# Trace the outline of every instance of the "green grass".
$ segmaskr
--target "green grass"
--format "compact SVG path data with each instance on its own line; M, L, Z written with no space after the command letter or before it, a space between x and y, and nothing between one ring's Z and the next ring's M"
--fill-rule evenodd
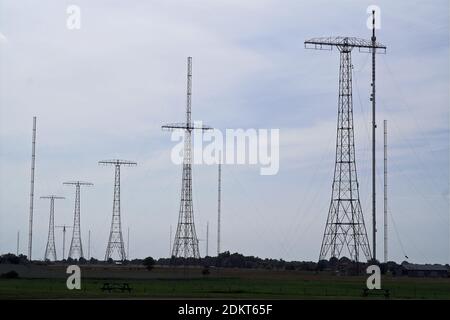
M270 279L233 277L229 278L165 279L133 280L116 280L88 279L82 280L82 290L68 290L65 283L65 279L0 279L0 299L33 299L88 298L199 298L234 298L243 299L247 298L274 299L363 299L361 294L365 284L365 277L336 277L320 276L306 276L302 278L276 278ZM392 299L450 299L450 279L442 279L385 278L382 283L383 288L390 289ZM132 293L122 293L118 292L108 293L100 290L104 282L128 282L133 289ZM384 299L380 295L368 298Z

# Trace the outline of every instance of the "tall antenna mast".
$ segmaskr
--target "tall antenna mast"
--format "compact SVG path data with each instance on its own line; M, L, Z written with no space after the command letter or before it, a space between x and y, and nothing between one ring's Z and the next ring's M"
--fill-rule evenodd
M110 233L106 251L105 256L105 261L113 257L115 250L118 254L118 258L122 261L126 260L126 255L123 238L121 226L120 186L120 168L122 165L127 166L135 166L138 164L132 161L113 159L115 160L107 160L99 161L99 164L108 165L114 165L115 169L114 198L113 196L113 209Z
M342 254L343 249L346 248L351 259L357 262L359 261L359 250L361 249L367 260L373 258L371 253L359 196L359 185L357 177L354 137L352 89L352 71L351 52L355 47L362 51L367 50L373 52L377 49L387 50L385 46L376 42L350 37L329 37L327 38L315 38L304 42L307 49L326 50L331 50L335 47L340 51L340 63L339 86L338 119L336 145L336 156L334 176L332 187L332 194L327 221L320 252L319 260L323 260L328 256L339 258Z
M53 261L57 260L55 241L54 228L54 200L57 199L66 199L63 197L61 197L53 195L48 195L50 196L41 196L41 199L50 199L50 211L49 226L48 239L44 257L44 260L51 260L50 258L52 255Z
M200 258L200 254L198 244L198 240L195 228L194 217L192 194L192 164L191 153L192 149L191 140L191 134L193 130L212 130L212 128L207 126L196 126L192 124L191 115L192 76L192 57L187 57L187 92L186 115L186 123L179 123L163 125L162 130L175 130L180 129L185 131L183 159L182 187L178 223L172 251L172 256L176 257L193 258Z
M129 247L130 241L130 229L128 226L127 233L127 255L129 261L130 258L130 245Z
M88 233L88 254L87 258L90 259L90 255L91 239L91 230L89 230Z
M35 156L36 134L36 116L34 116L33 119L32 145L32 149L31 170L30 193L29 220L29 232L28 255L28 260L32 262L32 240L33 220L33 216L34 194L34 189L35 167Z
M387 120L384 120L384 262L387 263L388 259L388 232L387 201Z
M206 235L206 256L209 256L209 223L207 220Z
M63 230L63 236L62 253L62 260L66 259L65 258L65 246L66 240L65 242L66 236L66 228L72 228L71 226L63 225L59 226L55 226L55 228L62 228Z
M221 204L221 162L219 162L218 167L218 221L217 240L217 256L219 256L221 251Z
M19 250L20 234L20 229L17 233L17 243L16 256L19 256Z
M171 256L172 252L172 225L170 225L170 230L169 245L169 257Z
M372 55L372 92L371 96L372 106L372 217L373 221L372 226L373 244L372 249L373 247L372 259L376 260L376 200L376 155L375 157L376 149L375 144L376 134L376 111L375 113L376 101L375 89L376 85L375 76L376 67L375 60L377 45L376 41L375 28L376 30L375 21L375 9L372 12L372 36L371 41L372 45L371 49Z
M71 243L69 251L68 257L74 259L79 259L84 257L83 253L82 244L81 232L80 219L80 186L92 186L93 184L89 182L74 181L72 182L64 182L63 185L73 185L76 187L75 202L74 216L73 231Z

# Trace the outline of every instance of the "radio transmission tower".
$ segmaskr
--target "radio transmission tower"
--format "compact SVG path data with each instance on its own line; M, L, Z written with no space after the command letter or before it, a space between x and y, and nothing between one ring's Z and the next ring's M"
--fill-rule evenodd
M88 230L88 254L87 259L90 259L91 257L90 253L91 235L91 230Z
M57 228L62 228L63 230L63 236L62 253L62 260L66 259L65 258L65 246L66 240L65 242L66 236L66 228L72 228L71 226L63 225L59 226L54 226Z
M384 262L387 263L388 261L388 218L387 214L388 212L387 193L387 159L387 125L387 120L384 120L384 175L384 228Z
M317 38L305 41L305 47L309 49L328 50L337 47L340 53L339 93L336 150L336 158L331 201L320 253L320 261L328 256L339 258L343 253L345 247L350 257L353 261L359 261L360 249L368 261L372 258L359 195L359 186L357 176L355 156L352 92L352 70L351 53L354 48L371 52L376 49L385 50L386 47L378 43L362 39L346 37Z
M206 234L206 255L204 256L209 256L209 221L207 221Z
M20 238L20 229L17 233L17 243L16 256L19 256Z
M187 93L186 116L186 123L181 123L169 124L162 126L162 130L175 130L180 129L185 131L184 145L181 199L178 222L175 238L171 256L189 258L187 257L200 258L198 243L198 239L196 233L194 221L193 203L192 196L192 183L191 134L193 130L210 130L213 128L206 126L194 126L191 120L191 104L192 82L192 57L187 57Z
M29 240L28 245L28 260L32 262L32 238L33 224L34 202L34 193L35 171L35 165L36 153L35 155L36 147L36 117L33 117L33 121L32 142L32 148L31 167L30 190L30 194L29 217L29 232L28 236Z
M114 188L113 209L111 226L109 238L105 255L105 261L113 257L115 251L117 251L119 257L122 261L126 260L126 254L121 227L120 202L120 168L122 165L127 166L135 166L138 164L135 162L115 159L113 160L107 160L99 161L99 164L106 165L114 165L115 169L115 181Z
M217 256L219 256L221 252L221 162L219 162L218 167L218 212L217 239Z
M64 182L63 185L73 185L76 187L75 202L74 216L73 231L71 243L69 251L68 257L74 259L78 259L84 257L83 254L81 234L80 221L80 188L83 184L83 186L92 186L93 184L89 182L74 181L72 182Z
M48 195L50 196L43 196L39 198L44 199L50 199L50 211L49 226L48 239L46 248L45 253L44 260L51 260L50 257L52 255L53 261L57 261L55 242L54 228L55 230L54 221L54 200L57 199L66 199L63 197L61 197L53 195Z

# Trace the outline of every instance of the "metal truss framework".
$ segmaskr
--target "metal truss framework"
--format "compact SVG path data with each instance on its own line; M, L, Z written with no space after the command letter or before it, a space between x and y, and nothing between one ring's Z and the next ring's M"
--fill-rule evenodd
M99 164L106 165L113 165L115 169L114 198L113 199L113 209L110 233L106 251L105 256L105 262L111 258L112 260L116 251L119 259L120 260L126 260L126 254L123 237L121 225L121 216L120 193L120 168L122 165L127 166L135 166L138 164L132 161L113 159L115 160L107 160L99 161Z
M79 259L84 257L83 252L81 235L80 218L80 186L92 186L93 184L89 182L75 181L70 182L64 182L63 185L73 185L76 187L75 202L74 216L73 231L71 243L69 251L68 258Z
M172 252L172 257L196 258L200 258L198 240L195 227L192 194L192 166L191 151L192 147L191 140L191 134L193 130L211 130L212 128L208 126L193 126L191 118L191 106L192 84L192 58L188 56L187 63L187 93L186 116L186 123L169 124L162 126L162 130L174 130L181 129L185 131L184 144L183 165L181 198L178 221Z
M51 260L56 261L57 259L55 241L55 236L54 231L55 227L54 222L54 200L57 199L66 199L63 197L52 195L48 195L50 196L43 196L39 198L44 199L50 199L50 207L49 226L48 239L44 256L44 260Z
M333 47L337 47L340 53L339 91L336 148L336 158L330 206L319 257L320 260L325 259L329 256L338 258L342 256L345 249L353 261L360 261L360 249L367 260L371 259L371 252L360 201L355 156L352 90L352 70L351 53L353 48L366 49L373 53L376 49L385 50L386 47L378 43L356 38L342 37L316 38L305 41L305 47L320 50L332 50Z

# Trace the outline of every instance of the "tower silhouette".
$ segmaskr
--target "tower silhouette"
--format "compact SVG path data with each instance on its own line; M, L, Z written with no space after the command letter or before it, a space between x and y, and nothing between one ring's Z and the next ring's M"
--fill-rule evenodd
M126 260L126 254L121 226L121 217L120 194L120 169L121 165L130 166L135 166L138 164L135 162L115 159L113 160L107 160L99 161L99 164L108 165L115 165L115 181L114 188L113 209L110 233L106 251L105 256L105 261L113 258L114 252L118 252L117 253L120 260Z
M219 162L218 167L218 212L217 231L217 256L219 256L221 252L221 189L221 162Z
M206 126L196 126L192 124L191 117L192 72L192 57L187 57L187 93L186 116L186 123L181 123L169 124L162 126L162 130L175 130L180 129L185 131L184 142L183 165L181 199L179 213L178 223L173 246L172 253L172 257L196 258L200 258L197 234L195 229L193 203L192 196L192 183L191 134L194 129L205 130L210 130L213 128Z
M356 168L354 136L352 91L352 70L351 53L353 48L373 50L378 49L387 49L383 45L362 39L343 37L329 38L317 38L305 41L305 47L309 49L330 50L334 47L338 48L340 55L339 90L337 131L336 146L336 157L331 200L319 257L320 260L325 259L329 256L338 258L342 256L345 248L351 260L359 261L360 249L368 261L372 258L359 195L359 187Z
M54 200L57 199L66 199L63 197L61 197L53 195L48 195L50 196L43 196L39 198L44 199L50 199L50 207L49 226L48 239L45 252L44 259L45 260L51 260L50 256L51 257L53 258L53 262L57 260L55 241L54 228L55 230L54 219Z
M74 181L72 182L64 182L63 185L75 185L76 189L75 200L74 216L73 231L71 243L69 251L68 258L79 259L84 257L83 253L82 244L81 234L80 219L80 186L84 185L85 186L92 186L93 184L89 182Z
M66 240L65 242L66 236L66 229L69 228L69 229L74 227L71 226L63 225L54 226L57 228L61 228L63 231L63 236L62 253L62 259L60 260L64 260L65 258L65 246Z

